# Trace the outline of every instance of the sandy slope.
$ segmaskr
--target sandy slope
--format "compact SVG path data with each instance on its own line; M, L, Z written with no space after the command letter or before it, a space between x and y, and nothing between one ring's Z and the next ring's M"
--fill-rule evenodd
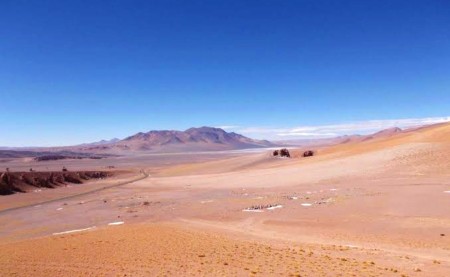
M66 201L57 201L37 207L29 207L0 215L0 273L26 276L33 272L39 272L43 275L138 275L248 275L299 274L303 276L383 276L449 276L450 272L450 146L450 124L442 124L355 143L348 143L320 149L317 156L311 158L281 159L270 157L269 153L259 154L244 154L213 161L186 160L175 165L147 163L142 158L134 166L145 167L153 174L150 178L119 187L86 195ZM93 227L96 229L60 236L51 234ZM279 208L245 211L247 207L271 205ZM116 221L126 222L121 226L107 226Z
M354 259L359 255L358 250L353 250L347 247L325 247L319 248L313 245L279 244L232 237L228 235L219 235L175 225L154 224L152 225L138 225L103 228L99 230L69 235L61 235L35 240L24 241L3 246L0 258L0 266L3 273L10 276L19 275L25 276L24 272L32 272L33 276L156 276L180 276L193 275L216 276L279 275L306 276L342 276L351 273L358 276L395 276L399 275L398 267L386 267L371 260ZM39 250L30 252L30 247Z

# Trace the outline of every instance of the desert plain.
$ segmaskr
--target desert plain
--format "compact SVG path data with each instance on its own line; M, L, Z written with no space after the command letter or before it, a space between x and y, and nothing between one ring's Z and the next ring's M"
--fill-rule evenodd
M69 170L110 170L116 172L112 177L59 187L0 196L0 276L450 276L450 123L385 134L365 140L357 140L320 147L290 148L291 158L272 157L272 149L265 148L249 151L230 151L158 154L132 154L96 160L37 161L21 159L3 160L0 167L23 172L31 167L38 171L60 170L63 163ZM311 157L302 157L301 153L312 148L316 153Z

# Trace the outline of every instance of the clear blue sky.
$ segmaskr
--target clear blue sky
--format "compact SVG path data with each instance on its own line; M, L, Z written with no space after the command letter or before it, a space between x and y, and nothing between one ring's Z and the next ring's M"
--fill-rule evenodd
M4 0L0 3L0 121L1 125L0 146L64 145L115 137L123 137L141 131L156 129L183 129L193 126L211 126L234 125L248 127L285 127L332 124L355 121L449 116L450 112L450 1L378 1L311 0L303 1L247 1L239 0L179 1L165 0L143 1L36 1Z

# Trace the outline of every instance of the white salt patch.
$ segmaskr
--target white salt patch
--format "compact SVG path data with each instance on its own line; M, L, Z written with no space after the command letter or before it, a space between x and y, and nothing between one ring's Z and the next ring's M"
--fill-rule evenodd
M62 210L64 208L60 207L62 208L55 209L58 211Z
M79 229L67 231L57 233L53 233L53 235L69 234L70 233L80 232L90 230L96 228L96 226L92 226L94 227L91 227L83 229Z
M333 188L331 189L329 190L331 191L337 191L337 189Z
M301 205L305 207L309 207L313 205L310 203L302 203Z
M213 200L205 200L203 201L199 202L202 204L214 202Z
M450 193L450 189L449 191L444 191L444 193Z
M267 210L273 210L278 208L282 208L284 206L281 205L277 205L272 207L267 208Z
M42 206L40 205L37 205L33 207L38 208Z
M299 198L295 196L294 196L289 199L296 200Z
M305 192L308 194L312 194L312 192L308 191L309 192Z
M254 209L256 210L250 209L245 209L241 211L248 212L255 212L260 213L264 211L262 210L258 210Z
M119 221L117 222L113 222L108 224L109 226L120 225L124 224L124 222L123 221Z

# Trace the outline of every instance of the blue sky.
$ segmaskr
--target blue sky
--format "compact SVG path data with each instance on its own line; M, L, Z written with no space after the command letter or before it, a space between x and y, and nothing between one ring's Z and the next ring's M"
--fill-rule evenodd
M322 126L365 125L369 122L385 122L379 128L398 123L440 122L450 115L450 1L339 1L335 0L279 1L236 1L232 0L188 1L161 0L147 1L35 1L4 0L0 2L0 123L2 127L0 146L67 145L117 137L121 138L137 132L155 129L186 129L192 126L235 126L229 129L259 138L281 139L290 132L289 138L318 136L311 128L322 128L323 134L368 131L363 129L325 131ZM294 131L307 126L308 133Z

